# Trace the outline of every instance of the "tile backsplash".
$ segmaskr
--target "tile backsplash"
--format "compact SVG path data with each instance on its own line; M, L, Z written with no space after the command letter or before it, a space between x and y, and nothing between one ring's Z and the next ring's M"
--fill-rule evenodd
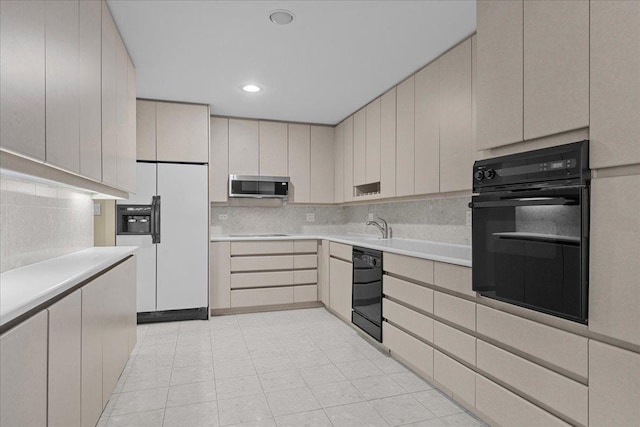
M370 212L375 219L379 216L385 218L390 224L394 237L434 241L448 243L471 244L471 226L467 224L467 217L469 197L450 198L390 202L374 204L342 206L308 206L286 205L282 207L246 207L212 206L211 211L212 234L217 235L240 234L293 233L356 233L378 235L379 231L374 227L365 225ZM307 221L307 214L313 214L315 221Z
M0 272L2 272L76 251L93 246L93 201L90 194L67 188L36 182L0 174Z

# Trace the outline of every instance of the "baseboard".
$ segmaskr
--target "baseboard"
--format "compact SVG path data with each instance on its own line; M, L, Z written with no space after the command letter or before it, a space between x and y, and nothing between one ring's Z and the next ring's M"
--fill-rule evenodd
M242 307L218 309L211 309L211 315L213 316L226 315L273 311L278 311L309 308L317 308L325 306L321 301L313 301L309 302L305 302L289 304L268 305L260 306Z
M140 324L178 321L193 320L208 320L208 307L200 307L200 308L173 310L146 312L141 312L137 313L137 323Z

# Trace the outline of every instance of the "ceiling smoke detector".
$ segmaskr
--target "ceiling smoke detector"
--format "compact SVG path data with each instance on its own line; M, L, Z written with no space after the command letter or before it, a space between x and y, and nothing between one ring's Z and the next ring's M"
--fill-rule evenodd
M294 14L290 11L282 9L277 9L279 10L274 10L269 13L269 17L270 21L276 24L281 25L286 25L290 23L294 20Z

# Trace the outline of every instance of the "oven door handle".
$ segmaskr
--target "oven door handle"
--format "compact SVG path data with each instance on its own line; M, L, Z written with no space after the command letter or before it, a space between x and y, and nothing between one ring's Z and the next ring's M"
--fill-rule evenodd
M469 208L489 208L506 207L529 206L554 205L578 205L580 200L571 198L559 197L524 197L522 198L518 198L489 201L478 201L469 203Z

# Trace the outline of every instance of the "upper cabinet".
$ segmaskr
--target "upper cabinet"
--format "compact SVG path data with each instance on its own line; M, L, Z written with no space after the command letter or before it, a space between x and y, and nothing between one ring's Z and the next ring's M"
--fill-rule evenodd
M414 195L414 175L415 166L414 162L415 148L415 103L414 76L412 76L398 85L396 89L396 98L397 96L396 109L397 118L396 139L397 154L396 161L396 195L401 196Z
M45 162L45 1L0 1L0 94L0 148L7 150L41 162Z
M581 128L589 126L589 1L560 0L552 2L483 0L477 3L477 40L478 52L477 149L492 148Z
M255 120L233 119L229 119L229 173L237 175L259 175L259 122Z
M380 197L394 197L396 194L396 88L394 87L383 95L380 102Z
M288 163L287 159L288 147L288 129L287 124L282 122L260 121L259 124L259 175L264 176L288 176Z
M353 187L354 183L353 179L354 155L354 117L352 116L344 120L343 143L343 147L344 157L343 155L344 169L343 179L344 189L343 198L344 202L348 202L352 201L354 192Z
M364 108L353 114L353 150L354 154L353 161L353 187L366 184L366 121L366 109Z
M334 203L334 198L334 128L329 126L319 126L311 125L310 130L310 202L315 203Z
M380 182L381 146L381 99L377 98L365 107L366 115L366 140L365 163L365 184Z
M198 163L208 163L209 157L208 153L209 141L209 108L205 105L176 103L170 102L158 102L156 106L156 114L157 120L156 127L157 161L164 161Z
M345 125L343 121L335 127L334 156L334 203L342 203L344 200L344 181L343 183L344 175L344 130Z
M229 118L211 117L210 122L210 132L211 136L210 145L209 174L209 180L210 202L226 202L228 193L228 180L229 170L228 161L229 147L228 143L229 133Z
M148 100L136 100L136 117L137 127L136 125L137 152L136 156L137 160L150 161L157 161L156 150L156 102Z
M590 162L592 168L599 168L640 163L640 86L638 82L640 74L640 1L621 1L591 0L590 5L590 133Z
M298 124L288 124L288 131L289 138L288 143L288 167L290 179L289 194L289 201L295 203L310 203L310 167L311 157L310 134L310 125Z
M419 194L437 193L439 189L439 157L441 109L440 102L441 97L444 102L456 102L440 95L440 77L439 73L440 65L440 60L436 60L415 74L415 99L414 103L415 113L415 139L414 156L415 160L414 193Z
M102 2L102 151L103 173L102 180L106 185L117 187L117 141L118 133L117 124L117 105L118 99L117 95L118 73L118 31L111 16L106 2Z

